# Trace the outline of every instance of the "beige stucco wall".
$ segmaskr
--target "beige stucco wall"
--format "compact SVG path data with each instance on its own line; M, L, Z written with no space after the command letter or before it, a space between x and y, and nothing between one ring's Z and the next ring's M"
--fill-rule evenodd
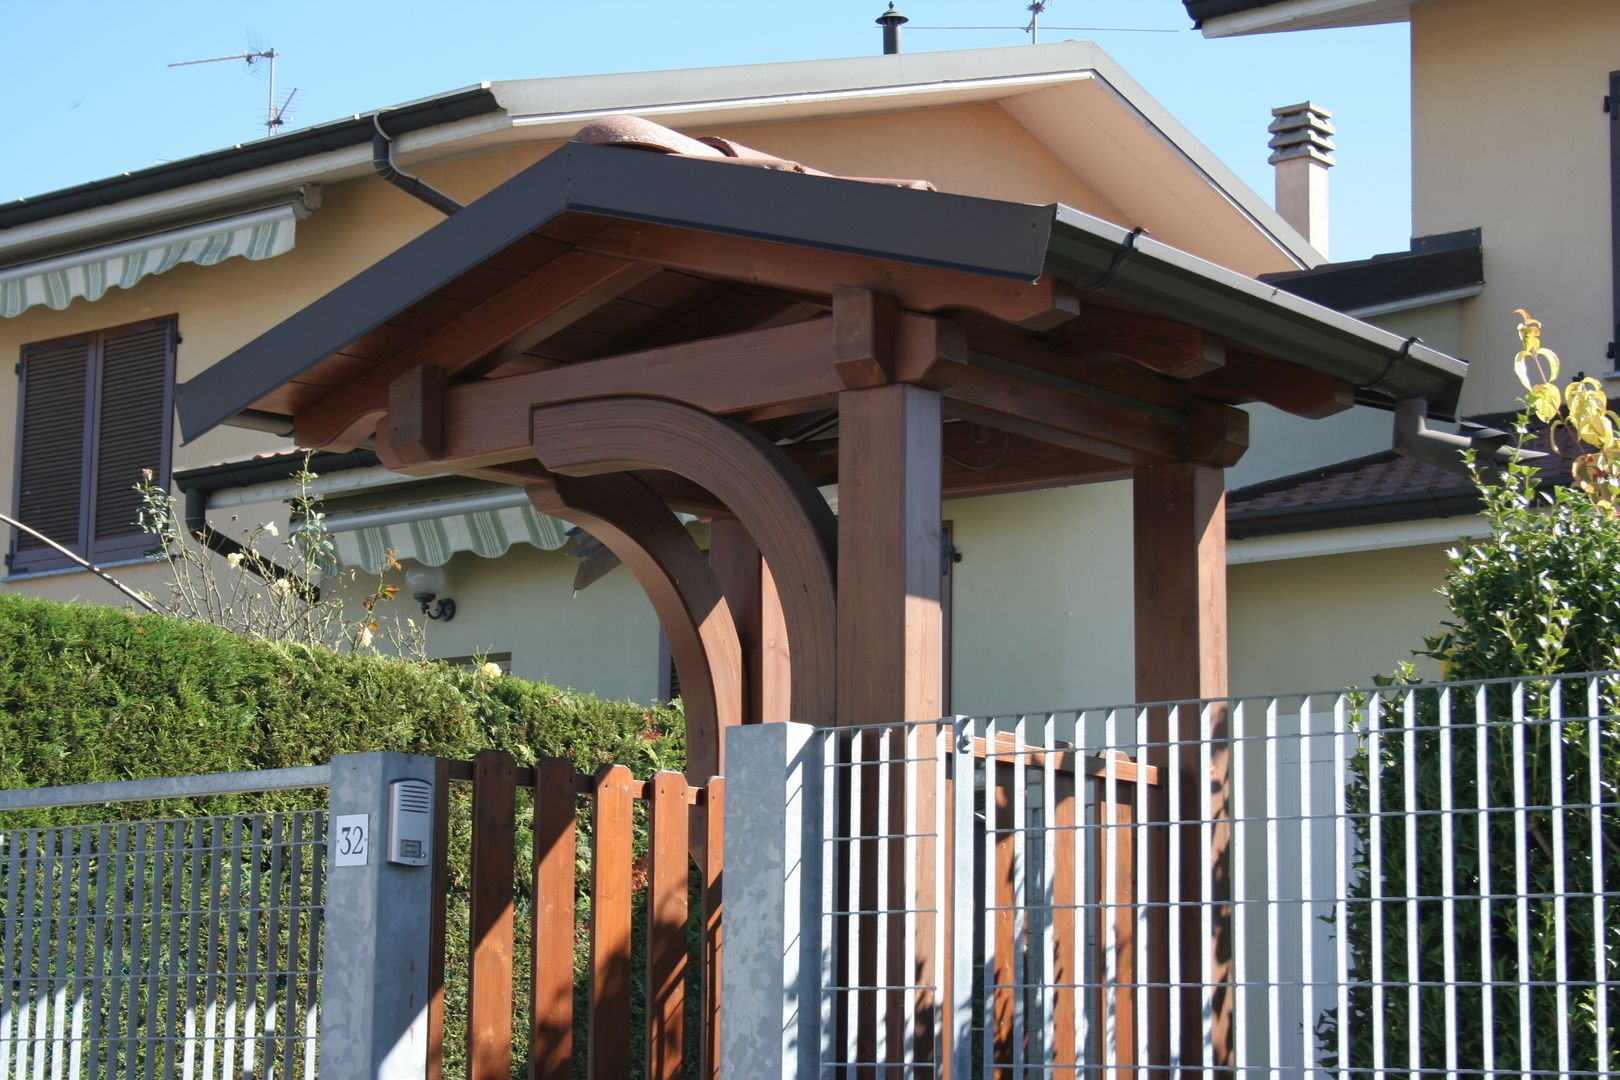
M1446 609L1437 592L1447 565L1444 544L1231 566L1229 573L1230 684L1234 695L1330 689L1369 685L1373 676L1388 673L1438 630ZM1425 660L1418 670L1433 677L1435 667Z
M953 541L964 557L953 569L952 709L962 713L1025 711L1129 701L1134 692L1131 556L1131 489L1128 482L1112 483L946 502L945 517L953 523Z
M1413 122L1413 229L1419 235L1483 226L1487 290L1462 306L1461 351L1475 363L1463 400L1469 412L1513 408L1520 392L1508 363L1516 347L1514 307L1528 308L1548 326L1548 342L1570 366L1594 374L1616 366L1604 356L1612 336L1609 119L1600 108L1610 72L1620 68L1620 7L1611 0L1558 0L1527 5L1518 0L1450 0L1412 6Z

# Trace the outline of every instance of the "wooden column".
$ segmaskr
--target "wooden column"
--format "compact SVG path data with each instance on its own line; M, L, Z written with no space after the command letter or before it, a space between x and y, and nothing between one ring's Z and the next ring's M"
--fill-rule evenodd
M1221 468L1203 464L1185 463L1137 469L1134 476L1135 644L1137 698L1144 703L1222 697L1227 691L1227 619L1224 476ZM1232 912L1228 902L1214 909L1214 942L1203 940L1198 900L1229 901L1229 825L1218 824L1213 835L1214 896L1202 898L1198 816L1202 784L1208 786L1213 818L1220 823L1230 818L1228 759L1222 740L1229 733L1225 708L1212 709L1212 750L1209 776L1198 777L1200 709L1151 709L1149 719L1150 762L1162 768L1170 764L1169 739L1188 740L1177 755L1180 817L1195 823L1180 827L1179 898L1187 902L1173 910L1158 905L1149 910L1150 982L1162 985L1169 981L1167 946L1172 934L1180 934L1181 982L1191 984L1181 999L1183 1065L1203 1062L1200 983L1214 985L1214 1065L1230 1065L1233 1059ZM1144 854L1149 863L1149 900L1161 905L1170 898L1168 829L1150 829ZM1150 1059L1156 1064L1170 1061L1167 989L1155 989L1150 996ZM1148 812L1152 821L1169 821L1168 783L1152 787Z
M791 708L791 668L785 622L773 577L752 537L736 518L715 518L710 525L709 562L735 620L743 654L746 675L743 723L788 722Z
M943 662L942 639L941 403L938 393L905 384L842 392L839 399L839 472L837 722L842 725L931 720L940 716ZM862 888L853 905L866 912L916 910L913 969L907 971L904 915L863 917L860 956L852 958L859 985L933 985L945 959L933 955L934 914L940 907L931 843L918 843L916 863L907 867L903 840L891 839L858 843ZM909 1023L920 1055L930 1053L940 1000L932 991L887 991L887 1059L896 1061ZM938 798L931 769L918 769L910 791L901 764L888 772L888 833L897 834L909 799L925 821ZM859 1011L857 1044L862 1060L874 1060L877 1044L877 998L868 992ZM863 806L842 808L849 827L868 837L880 831L877 801L868 799ZM880 957L876 949L876 923L888 920L888 952ZM886 881L878 881L877 853L886 844L890 869ZM872 767L867 791L878 791L876 767ZM880 1069L861 1075L891 1075Z
M840 725L895 722L938 718L941 709L942 641L941 405L938 393L904 384L844 392L839 396L837 721Z

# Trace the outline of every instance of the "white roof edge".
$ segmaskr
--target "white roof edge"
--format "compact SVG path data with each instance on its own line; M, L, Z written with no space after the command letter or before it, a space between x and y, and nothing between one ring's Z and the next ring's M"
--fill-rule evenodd
M1196 169L1263 233L1267 234L1280 249L1303 268L1312 268L1327 261L1326 256L1319 252L1262 197L1242 180L1109 56L1097 49L1095 69L1105 84Z
M1098 78L1122 104L1135 113L1297 265L1309 268L1327 259L1094 42L1071 40L1043 45L916 53L703 69L496 82L490 87L517 127L542 131L554 125L567 129L605 117L630 113L667 120L721 113L751 121L763 120L775 110L857 100L870 101L874 111L895 109L909 102L939 103L955 96L995 97L1088 78Z
M1410 0L1285 0L1262 8L1209 18L1201 24L1204 37L1218 38L1294 30L1409 21Z
M889 101L907 89L925 95L955 84L1022 77L1061 79L1093 68L1103 52L1092 42L1068 41L1041 45L909 53L733 66L503 81L490 84L497 101L513 116L534 117L603 114L636 107L702 113L720 106L760 99L814 98L820 95L870 91L888 95Z
M722 114L752 122L842 102L871 101L872 111L892 111L910 104L941 104L954 98L989 100L1095 76L1298 265L1309 267L1324 261L1308 242L1092 41L1066 41L1048 44L677 70L485 82L502 111L408 133L396 141L398 156L409 165L519 138L544 138L553 125L559 138L594 118L634 112L670 121ZM358 145L249 172L61 216L0 231L0 264L150 223L164 223L192 213L214 212L291 190L303 182L340 180L370 174L370 146Z

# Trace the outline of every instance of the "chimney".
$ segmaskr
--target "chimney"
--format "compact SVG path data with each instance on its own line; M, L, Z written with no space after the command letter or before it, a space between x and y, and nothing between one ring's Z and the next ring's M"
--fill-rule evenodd
M883 54L894 55L901 51L900 46L901 27L910 20L897 11L893 0L890 1L887 11L876 20L876 24L882 27L883 39Z
M1329 198L1328 171L1335 163L1331 112L1310 101L1271 110L1274 118L1268 129L1272 133L1270 163L1275 169L1275 207L1284 220L1300 232L1318 252L1327 257L1329 241Z

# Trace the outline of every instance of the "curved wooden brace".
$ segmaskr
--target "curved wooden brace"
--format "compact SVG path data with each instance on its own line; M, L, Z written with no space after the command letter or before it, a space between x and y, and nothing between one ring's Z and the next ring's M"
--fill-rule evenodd
M791 659L791 720L829 726L835 715L837 617L834 564L836 522L824 499L782 450L744 426L674 402L649 398L617 397L540 407L532 413L534 448L543 465L553 473L578 476L642 469L664 469L705 487L730 508L755 541L778 587Z
M615 553L637 578L657 613L681 677L688 743L687 776L697 783L723 773L724 731L744 719L743 656L733 618L704 554L658 496L637 478L621 474L584 478L562 477L526 489L535 508L583 527Z

